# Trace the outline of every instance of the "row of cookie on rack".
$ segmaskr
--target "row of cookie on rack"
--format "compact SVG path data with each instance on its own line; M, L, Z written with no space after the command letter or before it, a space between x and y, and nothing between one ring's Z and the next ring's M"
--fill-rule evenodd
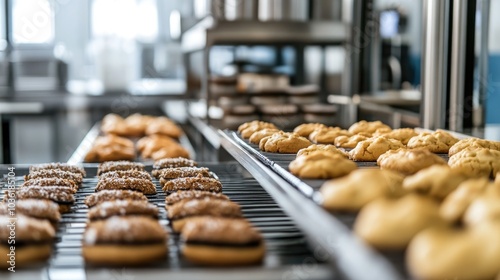
M31 166L22 185L17 189L5 191L3 201L0 205L0 267L22 267L38 261L44 261L50 257L58 223L61 219L61 213L68 213L71 209L71 205L75 202L74 194L81 185L86 174L84 169L79 167L60 163L50 163Z
M144 159L150 159L157 160L163 158L169 158L182 157L189 158L190 156L188 151L178 143L178 139L183 135L183 130L167 117L159 117L137 114L131 115L125 119L118 115L114 114L108 114L103 119L101 126L101 131L106 135L97 137L95 142L85 157L85 162L99 162L125 160L135 160L138 153ZM142 137L136 144L129 137Z

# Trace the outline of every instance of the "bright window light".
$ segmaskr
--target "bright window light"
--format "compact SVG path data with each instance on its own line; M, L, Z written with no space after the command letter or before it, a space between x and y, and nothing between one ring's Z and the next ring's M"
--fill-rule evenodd
M52 43L54 39L54 15L50 0L13 0L12 20L13 40L14 44L43 44Z

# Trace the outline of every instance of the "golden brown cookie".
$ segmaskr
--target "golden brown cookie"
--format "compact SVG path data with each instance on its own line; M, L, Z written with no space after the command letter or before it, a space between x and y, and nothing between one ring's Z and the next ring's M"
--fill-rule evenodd
M365 140L369 139L370 138L362 135L355 134L357 135L349 136L342 136L336 137L334 142L335 146L341 147L344 148L355 148L358 143Z
M390 150L396 150L400 148L404 147L402 143L397 140L387 138L383 136L371 138L370 139L359 142L354 149L348 152L349 158L355 161L377 161L379 156Z
M78 166L65 163L47 163L43 164L39 164L30 166L29 171L31 172L29 173L43 170L52 169L66 171L73 173L77 173L82 175L82 177L85 177L86 175L85 169L79 166Z
M423 132L418 135L413 137L409 140L407 144L408 148L423 148L428 150L434 153L448 153L450 148L460 140L454 137L450 134L442 130L437 129L435 132L429 133L431 132Z
M198 165L196 161L193 160L180 157L176 157L178 158L166 158L155 161L153 165L153 169L156 170L167 168L188 167L195 167ZM152 175L156 177L155 173Z
M436 164L441 165L445 165L446 161L442 158L435 154L425 149L400 149L396 150L390 150L378 157L377 163L382 169L386 169L395 171L400 172L404 174L413 174L421 170Z
M443 199L456 189L458 185L467 179L467 177L445 165L435 165L421 170L413 175L406 177L403 183L403 186L406 190L428 195L438 199Z
M481 223L485 223L492 222L500 223L500 190L491 186L486 188L486 190L478 195L475 199L473 199L463 216L463 222L468 226L472 227L476 226Z
M301 136L308 138L309 136L314 130L328 127L323 124L319 123L304 123L306 124L302 124L294 128L293 132Z
M16 201L15 206L15 210L16 214L22 214L26 216L38 219L44 220L48 220L51 224L55 225L60 221L61 217L59 210L58 204L54 202L49 200L39 199L25 199ZM5 201L4 203L0 203L0 215L10 215L10 209Z
M297 153L301 149L305 148L313 144L306 138L293 133L276 133L271 136L263 138L259 146L262 150L266 152L277 153Z
M182 246L182 254L189 260L194 263L205 265L218 266L237 266L258 263L262 261L265 254L265 247L263 239L260 233L247 222L243 219L232 219L216 217L203 217L201 218L194 218L186 224L182 231L181 237L185 243Z
M181 190L196 190L214 192L219 193L217 192L222 192L222 185L220 181L216 179L207 177L187 177L183 178L179 178L170 180L166 182L163 186L163 191L168 192L175 192Z
M264 129L254 132L249 138L249 142L255 144L259 144L262 139L262 138L266 137L271 136L280 130L273 128L264 128Z
M106 134L125 135L127 135L127 126L125 123L124 119L120 116L116 114L109 114L105 116L104 116L101 122L101 131Z
M166 207L167 207L174 204L184 200L200 199L211 198L209 199L214 199L229 200L229 198L225 195L221 193L216 193L205 191L189 190L185 190L183 191L178 191L169 195L170 196L166 196L165 201Z
M289 164L289 169L292 174L301 178L310 179L328 179L340 177L348 174L357 168L357 165L343 156L327 151L316 151L308 154L299 156Z
M320 191L323 197L323 207L331 211L357 211L370 202L381 197L401 197L405 192L402 187L404 177L399 173L387 170L373 169L358 169L346 176L341 178L328 181L323 184Z
M364 132L366 133L370 133L372 134L378 130L380 131L384 130L385 131L390 131L391 129L390 127L386 125L379 121L369 122L362 120L350 126L348 130L351 134L355 134Z
M135 159L135 154L134 143L129 139L114 135L110 133L109 135L97 137L92 148L90 150L85 157L85 162L101 162L108 161L127 160L131 160Z
M104 173L99 176L99 179L123 178L134 178L138 179L149 180L151 181L152 179L148 172L144 171L136 170L119 170L115 171L111 171Z
M378 130L372 135L375 136L382 136L382 135L388 138L398 140L404 144L405 145L407 145L409 141L412 137L417 136L418 134L414 129L410 128L399 128L401 129L396 129L388 131L384 130Z
M440 227L430 228L418 234L411 242L406 253L406 261L408 269L415 278L420 279L492 279L497 275L500 270L500 234L500 223L485 223L473 227L461 229Z
M141 138L137 143L137 148L140 152L143 158L150 158L154 160L159 160L165 158L179 158L177 157L189 158L190 156L188 151L172 138L168 136L160 135L153 135Z
M492 150L486 148L466 149L459 152L450 157L448 163L450 167L458 172L467 176L475 177L479 177L484 176L494 178L499 171L500 173L500 151Z
M130 190L137 191L141 192L145 194L156 194L156 188L154 184L149 180L140 179L134 178L105 178L99 180L94 191L98 192L102 190Z
M138 265L147 264L165 258L167 254L167 245L166 243L167 233L163 227L155 220L149 217L139 216L132 216L120 217L116 216L105 220L96 221L89 223L85 231L82 242L82 254L86 262L98 265L114 266L127 265Z
M32 218L18 214L15 221L15 244L7 244L11 234L11 229L12 217L8 215L0 215L0 268L7 268L11 267L11 260L10 255L16 254L13 266L17 269L19 267L24 267L30 264L43 261L49 258L52 251L52 243L55 237L55 232L50 223L46 220L41 220ZM15 250L11 250L11 246L15 246Z
M449 153L448 153L450 157L459 152L465 149L469 149L484 148L500 151L500 142L487 140L476 138L467 138L459 141L450 148Z
M445 223L439 215L439 204L431 198L414 194L410 194L398 199L390 198L380 198L368 204L362 208L354 224L354 232L368 244L378 249L386 249L395 250L404 249L416 234L427 228L444 225Z
M476 178L467 180L463 182L451 193L445 198L440 207L440 214L442 218L451 223L454 223L460 220L466 210L475 198L477 198L480 194L484 192L489 185L489 180L484 177L482 178Z
M241 131L239 127L238 131L240 132L242 138L247 139L254 133L257 131L267 128L277 129L277 128L274 124L266 122L260 121L253 121L255 122L250 122L250 124L249 125L245 127L244 125L240 126L242 128Z
M107 161L109 162L104 162L98 165L97 175L100 175L107 172L112 171L131 170L135 170L144 171L144 164L136 162L124 161Z
M347 154L343 151L337 148L333 145L316 144L312 144L306 148L302 149L297 152L297 156L307 155L313 152L319 151L335 153L344 157L347 158Z
M336 138L340 136L352 136L353 134L349 132L338 127L322 127L324 128L319 128L313 131L309 136L309 140L314 143L319 144L334 144Z
M158 218L158 209L156 206L145 201L131 200L115 200L103 202L90 209L87 215L89 220L96 220L105 219L114 216L148 216L154 218Z
M98 192L88 195L85 199L84 203L90 208L107 201L122 200L127 200L140 201L147 202L148 200L144 194L140 192L128 190L102 190Z
M78 189L78 185L73 181L65 179L55 178L45 178L43 179L32 179L25 181L21 187L22 188L35 186L44 187L50 186L53 187L63 187L68 188L72 190L72 193L76 193Z
M183 133L182 129L173 122L173 121L166 117L157 117L149 123L147 127L146 126L145 134L150 135L158 134L168 136L176 139L180 138L180 137Z
M127 132L127 136L138 137L142 136L144 135L147 128L152 121L156 119L155 117L151 116L143 115L136 113L131 115L124 119L124 124L125 122Z
M203 198L205 199L184 200L172 205L167 208L167 215L172 223L172 227L175 232L180 232L186 223L187 222L194 217L206 216L236 218L242 218L242 213L239 205L231 201Z

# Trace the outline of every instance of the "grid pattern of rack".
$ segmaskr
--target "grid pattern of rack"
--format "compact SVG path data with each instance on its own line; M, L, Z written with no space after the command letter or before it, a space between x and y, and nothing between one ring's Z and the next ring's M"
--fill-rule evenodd
M231 200L239 204L245 217L262 232L266 243L266 257L262 265L232 269L213 269L197 267L182 258L179 246L179 236L170 232L168 257L165 261L153 264L144 268L107 268L89 266L85 264L81 254L81 241L87 220L86 216L88 209L82 202L88 194L92 193L97 182L96 171L96 165L86 165L87 177L75 196L77 201L70 214L62 214L62 220L58 227L57 236L52 257L45 266L28 269L33 272L38 270L40 277L30 278L11 278L15 279L122 279L155 279L160 276L175 275L196 278L202 275L204 279L233 279L235 274L240 278L259 279L282 278L292 274L295 267L313 259L313 255L303 234L296 226L292 219L285 214L267 192L251 176L246 176L240 165L236 163L226 164L200 164L207 167L218 176L223 184L223 193L229 196ZM161 190L155 180L159 194L148 196L149 201L160 208L160 222L170 231L164 207L165 194ZM311 279L331 278L335 275L331 267L323 264L318 264L315 271L311 275ZM27 169L16 169L17 176L27 173Z

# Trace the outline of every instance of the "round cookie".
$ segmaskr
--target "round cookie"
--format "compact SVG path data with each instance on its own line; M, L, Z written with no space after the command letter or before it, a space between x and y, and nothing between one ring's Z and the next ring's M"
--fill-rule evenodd
M402 187L404 177L399 173L387 170L373 169L358 169L346 176L341 178L328 181L321 186L320 191L323 197L322 206L331 211L357 211L373 200L382 197L397 197L401 196L405 193Z
M367 140L370 138L365 136L356 134L357 135L349 136L342 136L336 137L334 142L335 146L341 147L344 148L355 148L358 143L365 140Z
M47 164L42 164L34 165L30 166L29 171L32 172L49 169L61 170L66 171L73 173L77 173L82 175L82 177L85 177L86 175L85 169L79 166L78 166L65 163L45 163Z
M301 136L308 138L309 136L314 130L328 127L323 124L319 123L304 123L306 124L302 124L294 128L293 132Z
M222 191L222 185L220 181L216 179L207 177L201 177L189 177L173 179L168 181L163 185L162 190L166 192L173 192L181 190L196 190L214 192L218 193Z
M258 145L262 139L262 138L266 137L271 136L280 130L273 128L264 128L264 129L254 132L249 138L249 142Z
M99 180L96 186L95 191L97 192L103 190L128 190L139 191L145 194L156 194L156 186L149 180L140 179L134 178L105 178Z
M277 153L287 153L292 154L296 153L301 149L305 148L313 144L306 138L293 133L276 133L271 136L263 138L260 143L259 146L260 149L266 152Z
M463 182L451 193L445 198L440 207L440 214L442 218L451 223L454 223L460 220L466 210L475 198L477 198L480 194L484 192L489 185L489 180L485 177L481 178L470 179Z
M118 200L130 200L147 202L148 200L144 194L140 192L128 190L102 190L98 192L88 195L85 199L84 203L90 208L104 202Z
M50 223L46 220L41 220L32 218L19 214L16 216L15 237L16 245L15 254L15 267L21 267L26 266L32 263L43 261L49 258L52 251L52 243L55 237L55 232ZM10 236L10 228L11 216L7 215L0 215L0 268L6 268L10 267L10 256L7 254L11 254L10 245L7 243ZM18 246L17 244L25 244L22 246Z
M289 169L291 173L301 178L310 179L328 179L340 177L348 174L357 168L357 165L343 156L329 151L316 151L308 154L299 156L289 164Z
M409 141L412 137L417 136L418 134L414 129L410 128L399 128L401 129L396 129L388 131L386 130L381 130L383 131L378 130L372 135L375 136L382 136L382 135L388 138L397 140L401 142L405 145L407 145Z
M165 135L174 138L178 139L183 133L182 129L173 122L173 121L166 117L157 117L149 123L145 130L145 134L148 135L152 135L156 134Z
M385 131L390 131L391 129L390 127L384 124L380 121L368 122L364 120L357 122L350 126L348 130L350 133L354 134L361 133L363 132L372 134L378 130L380 131L384 130Z
M370 203L362 208L354 224L354 232L367 243L372 246L379 249L388 249L393 250L404 249L409 243L413 237L424 229L445 224L439 215L439 204L431 198L421 196L413 194L410 194L398 199L388 198L380 198Z
M460 140L454 137L450 134L442 130L439 129L432 133L426 132L421 133L418 135L413 137L409 140L407 144L408 148L423 148L428 150L434 153L448 153L450 148Z
M459 152L450 157L448 163L450 167L458 172L467 176L476 177L480 177L482 176L494 178L499 171L500 173L500 151L492 150L484 148L472 149L466 149Z
M449 153L448 153L450 157L459 152L465 149L471 149L484 148L496 150L500 151L500 142L487 140L476 138L467 138L459 141L450 148Z
M132 216L130 215L147 216L157 218L159 210L155 205L149 203L144 201L130 200L115 200L103 202L90 209L87 215L90 220L94 220L105 219L114 216Z
M113 266L150 264L152 262L166 258L167 246L166 241L167 233L163 227L155 220L151 218L142 216L134 216L120 217L116 216L105 220L96 221L89 223L83 235L82 248L82 254L86 262L98 265Z
M309 154L317 151L334 153L344 157L347 158L347 156L344 151L341 150L337 148L333 145L316 144L312 144L306 148L302 149L297 152L297 157L304 155L308 155Z
M324 127L314 130L309 136L309 140L314 143L319 144L334 144L336 138L340 136L352 136L353 134L349 132L338 127Z
M260 121L253 121L255 122L250 122L248 126L245 126L245 124L241 125L238 129L240 133L242 138L247 139L254 133L257 131L267 128L278 129L274 124L266 122Z
M181 236L184 242L182 246L182 252L183 256L192 262L198 264L214 266L235 266L259 263L263 260L265 253L265 247L262 235L246 221L242 219L235 219L207 217L193 219L186 224L182 231Z
M463 222L468 226L473 227L481 223L494 222L500 222L500 191L493 186L488 188L474 199L472 201L463 216Z
M377 161L379 156L390 150L396 150L403 147L403 145L400 141L392 139L387 138L383 136L379 136L363 141L359 142L354 149L348 152L349 158L355 161Z
M442 158L435 154L425 149L406 149L402 148L397 150L390 150L383 154L378 157L377 163L382 169L386 169L396 171L405 174L413 174L421 170L436 164L441 165L445 165L446 161Z
M438 199L443 199L456 189L458 185L467 179L467 177L445 165L435 165L421 170L413 175L406 177L403 183L404 188L409 191L413 191L428 195Z

